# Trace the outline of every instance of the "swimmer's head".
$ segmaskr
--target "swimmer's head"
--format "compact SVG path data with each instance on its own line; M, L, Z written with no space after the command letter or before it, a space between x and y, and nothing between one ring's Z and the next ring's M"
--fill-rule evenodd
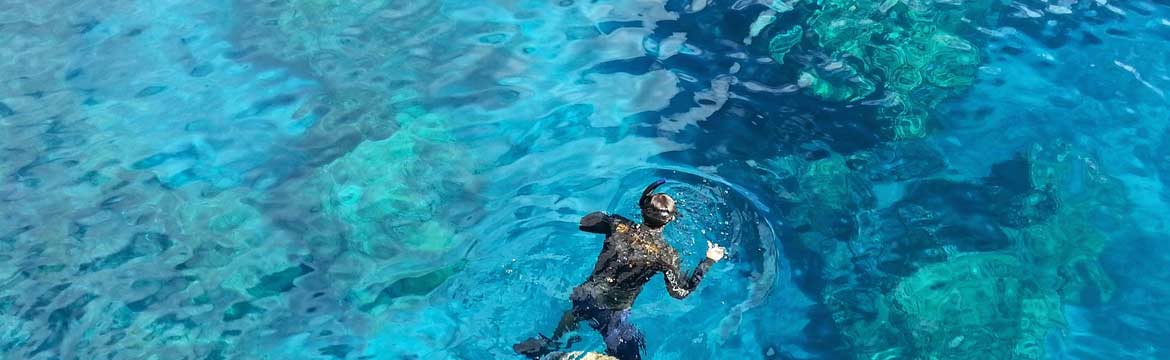
M643 223L652 228L660 228L676 219L677 215L676 203L670 196L662 193L652 193L656 188L666 182L663 178L650 185L645 189L639 202L643 219Z
M641 209L644 224L653 228L660 228L676 219L676 205L674 200L668 195L659 193L652 195L648 205Z

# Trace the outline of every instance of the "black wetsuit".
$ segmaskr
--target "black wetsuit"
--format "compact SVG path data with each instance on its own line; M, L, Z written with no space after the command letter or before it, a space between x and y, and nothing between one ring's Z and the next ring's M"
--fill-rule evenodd
M564 317L554 336L555 339L578 321L586 321L604 336L607 347L607 353L620 359L640 359L640 351L644 346L643 335L628 322L629 310L645 284L658 272L663 272L667 289L671 296L681 299L689 295L698 285L707 271L715 261L708 258L703 260L689 276L680 270L680 258L676 250L663 239L661 231L616 215L594 212L581 219L580 230L606 235L603 247L593 271L586 281L574 289L571 298L573 307Z

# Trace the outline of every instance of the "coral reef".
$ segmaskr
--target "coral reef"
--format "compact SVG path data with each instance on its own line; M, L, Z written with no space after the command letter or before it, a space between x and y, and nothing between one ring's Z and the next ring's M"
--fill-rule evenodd
M789 225L798 237L785 243L786 251L816 260L804 260L803 289L819 299L839 338L849 346L845 356L861 359L926 358L967 358L1043 359L1043 337L1064 324L1063 304L1097 303L1108 300L1116 289L1097 261L1108 239L1097 227L1121 221L1115 214L1125 214L1129 205L1118 181L1101 173L1092 157L1065 145L1037 146L1026 154L994 165L988 178L973 183L929 178L942 167L936 151L923 144L900 142L846 157L833 154L813 161L791 156L763 162L779 192L797 193ZM874 183L899 182L904 189L898 200L885 205L875 199ZM894 170L885 174L875 174L875 169Z
M769 51L772 58L780 64L784 64L784 56L795 46L800 43L804 35L802 26L796 26L782 33L776 35L769 41Z
M912 358L979 359L1043 359L1043 338L1051 328L1064 322L1055 288L1042 286L1033 279L1025 264L1010 254L988 252L959 255L945 262L927 266L900 282L888 300L894 304L894 323L900 325L909 337L905 355L913 354Z
M330 193L321 203L325 212L341 220L347 228L346 237L354 248L369 256L383 259L393 257L403 251L439 252L448 250L453 238L450 225L435 216L442 206L441 201L462 190L456 180L466 178L470 169L468 158L444 130L444 120L419 108L411 108L399 113L396 120L401 128L386 140L364 142L346 155L324 166L318 175Z
M830 0L801 5L803 24L782 31L777 30L768 47L769 54L780 64L785 64L784 57L795 46L802 43L805 48L824 54L822 60L801 66L797 81L811 95L829 102L855 103L881 93L882 105L878 115L889 130L887 135L897 140L921 138L928 134L930 114L940 102L963 92L973 84L981 58L979 51L964 34L970 33L978 22L989 14L995 2L984 0L959 3L918 0L899 1L847 0ZM791 5L781 2L789 10L793 9Z
M1046 285L1059 289L1064 301L1073 304L1099 303L1110 299L1116 287L1105 274L1098 260L1109 238L1097 227L1117 225L1132 206L1120 181L1103 173L1093 157L1066 144L1057 144L1049 147L1036 146L1029 154L1029 181L1034 188L1050 189L1061 205L1048 220L1008 231L1016 243L1021 256L1030 259L1035 268L1046 280Z

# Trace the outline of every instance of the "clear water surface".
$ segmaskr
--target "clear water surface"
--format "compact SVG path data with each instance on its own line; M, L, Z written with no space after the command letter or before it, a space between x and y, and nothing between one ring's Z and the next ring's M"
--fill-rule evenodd
M843 314L885 315L873 305L937 256L904 270L875 265L865 254L899 254L916 229L929 227L944 265L992 251L1039 257L1018 242L1022 229L994 222L981 194L1021 181L1012 159L1042 159L1074 170L1060 181L1063 209L1084 205L1086 215L1062 225L1092 228L1102 243L1090 256L1058 271L1085 272L1094 290L1060 288L1051 323L1040 327L1044 357L1059 359L1170 359L1170 245L1166 243L1170 172L1170 68L1170 6L1155 1L997 1L993 16L965 35L980 53L973 84L931 108L927 135L903 139L889 136L880 91L863 102L832 103L808 94L794 69L816 63L821 50L798 44L781 65L751 32L761 15L773 14L772 28L802 22L785 5L817 6L799 1L517 0L5 1L0 10L0 359L511 359L510 344L554 325L573 287L587 275L601 240L575 230L578 217L596 209L634 216L636 192L657 176L674 180L664 189L678 197L685 217L666 234L692 267L710 240L729 247L729 260L716 265L697 293L682 302L671 298L654 279L634 307L633 320L646 334L650 359L847 359L869 351ZM867 197L844 216L817 207L832 196ZM975 333L944 339L953 348L979 349ZM929 212L933 226L893 219L916 209ZM597 335L583 331L579 351L604 348ZM921 341L925 322L891 336ZM813 243L850 249L852 256L809 250ZM967 298L975 309L999 295ZM1017 272L1046 272L1042 266L1023 266Z

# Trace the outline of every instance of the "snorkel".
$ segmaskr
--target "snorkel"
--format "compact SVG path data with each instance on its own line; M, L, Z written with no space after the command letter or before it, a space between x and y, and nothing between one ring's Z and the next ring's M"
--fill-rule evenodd
M643 192L639 201L639 207L643 209L650 205L650 201L655 190L667 181L664 179L659 179L647 186Z

